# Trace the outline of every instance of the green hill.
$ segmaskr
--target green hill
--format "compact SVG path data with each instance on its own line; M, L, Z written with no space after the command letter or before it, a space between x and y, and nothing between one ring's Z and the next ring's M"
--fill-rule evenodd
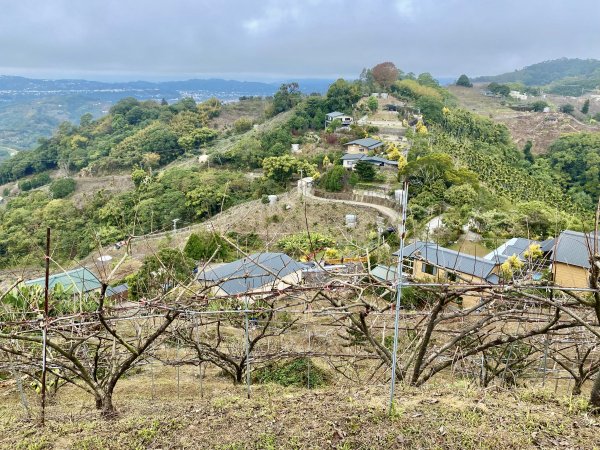
M600 60L592 59L562 58L530 65L516 71L493 76L481 76L472 80L478 82L517 83L522 83L529 86L540 86L552 83L568 77L587 77L599 75L598 71L600 68Z

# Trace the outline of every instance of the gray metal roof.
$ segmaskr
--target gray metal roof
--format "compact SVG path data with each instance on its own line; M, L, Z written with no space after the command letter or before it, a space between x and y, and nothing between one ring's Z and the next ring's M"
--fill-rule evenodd
M375 156L369 156L362 154L347 154L342 155L341 160L346 161L352 161L359 160L370 163L378 164L393 165L397 166L399 162Z
M590 234L586 234L569 230L565 230L558 236L554 249L553 257L557 262L590 269L590 254L593 250L593 238ZM597 244L600 250L600 237Z
M540 243L540 247L541 251L545 253L553 250L555 244L555 240L554 238L550 238L545 240Z
M281 278L298 271L302 270L304 266L290 258L288 255L281 253L256 253L236 261L213 268L209 268L198 273L198 280L212 282L229 295L235 295L252 291L267 285L275 285L279 282Z
M398 165L397 161L390 160L383 158L375 156L367 156L365 159L366 162L379 163L387 165Z
M51 275L49 278L49 290L60 284L66 290L70 290L73 294L89 292L100 288L101 284L97 277L92 272L86 268L80 268L57 274ZM33 286L35 285L43 287L45 286L45 277L34 279L23 282L27 286Z
M341 158L341 160L360 160L366 157L366 155L362 154L353 154L345 153Z
M355 140L347 143L344 145L350 145L354 144L362 146L371 149L377 148L384 144L380 141L372 138L363 138L361 139Z
M498 264L492 261L459 252L439 246L430 242L417 241L410 244L404 248L404 257L424 260L443 268L485 279L492 283L497 282L497 277L493 277L492 271ZM393 254L398 257L398 251Z
M397 281L396 276L397 270L397 266L392 266L378 265L371 269L370 274L371 275L376 278L383 281ZM405 276L405 274L402 275Z
M121 284L116 286L110 287L108 287L106 291L106 297L112 297L112 296L124 293L128 291L128 285L126 284Z
M332 119L340 116L345 116L345 114L341 112L337 111L333 111L335 112L331 112L325 115L327 116L325 117L332 118Z
M494 250L483 257L485 259L501 263L505 261L509 256L515 255L519 257L528 249L531 244L540 244L536 241L525 238L511 238Z

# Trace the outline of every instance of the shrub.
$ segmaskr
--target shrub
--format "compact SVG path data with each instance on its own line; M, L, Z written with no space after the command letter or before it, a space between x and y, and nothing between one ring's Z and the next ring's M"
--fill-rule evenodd
M320 181L320 185L326 190L332 192L338 192L342 190L344 186L344 178L346 171L343 166L335 166L326 172Z
M361 181L374 181L376 174L376 170L372 164L363 161L359 161L354 168L355 172L358 176Z
M53 181L50 185L50 192L54 199L58 199L67 197L75 191L76 183L74 179L70 178L64 178Z
M252 128L253 124L251 118L241 117L234 122L233 127L235 133L242 133L248 131Z
M543 112L545 108L549 106L550 105L546 102L542 100L537 100L531 104L533 112Z
M231 246L220 236L216 234L206 233L197 234L192 232L184 248L184 254L188 257L194 260L207 260L214 256L214 259L223 260L227 258L231 251Z
M314 364L310 358L298 358L290 361L286 361L277 363L271 363L258 369L254 370L253 375L254 381L258 383L275 383L284 386L304 387L315 388L329 384L329 376L325 371Z
M50 176L46 173L42 173L35 176L30 179L19 182L18 186L21 191L28 191L42 186L47 184L51 182Z
M563 104L565 105L561 105L559 109L560 111L561 112L567 114L572 114L574 110L574 106L570 104Z
M456 82L457 87L458 86L469 87L469 88L473 87L473 85L470 81L467 75L463 74L462 73Z

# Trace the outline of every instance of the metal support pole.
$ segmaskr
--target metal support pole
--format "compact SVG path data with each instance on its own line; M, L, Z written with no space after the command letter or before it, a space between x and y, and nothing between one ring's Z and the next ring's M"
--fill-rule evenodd
M47 342L48 320L49 307L48 303L49 297L49 274L50 252L50 228L47 226L46 233L45 271L44 305L43 323L42 332L42 367L41 392L42 396L41 403L41 425L44 426L45 422L46 390L47 364Z
M247 394L247 398L250 399L251 393L251 380L249 354L249 346L250 342L249 333L249 329L248 306L248 298L246 295L245 300L245 336L246 366L246 374Z
M543 378L542 387L546 387L545 386L547 371L547 360L548 354L549 340L549 336L546 332L544 349L543 366Z
M403 287L402 270L403 260L406 229L406 223L408 188L408 182L405 181L403 188L402 211L402 217L399 229L400 235L400 244L396 274L396 281L397 285L395 311L394 332L394 337L392 359L392 368L390 392L389 410L389 414L393 412L395 389L398 344L399 324L399 319L402 296L402 285Z

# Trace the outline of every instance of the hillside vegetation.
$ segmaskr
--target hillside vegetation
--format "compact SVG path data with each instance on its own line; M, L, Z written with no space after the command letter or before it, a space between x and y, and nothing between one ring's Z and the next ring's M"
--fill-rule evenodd
M577 151L580 146L590 147L590 138L578 134L561 144L561 153L570 155L569 177L564 177L565 157L536 157L516 147L505 126L456 107L456 99L427 73L414 76L398 72L378 81L378 72L366 72L354 83L341 79L332 84L325 96L301 94L296 83L284 84L270 101L247 99L230 106L213 99L198 104L190 97L172 104L126 98L114 105L106 116L96 120L86 113L78 125L63 123L51 138L42 140L38 147L0 163L0 182L9 182L2 193L9 201L0 212L0 266L28 265L41 260L37 251L43 247L45 225L54 228L54 257L61 262L85 257L97 245L109 245L126 237L170 229L177 218L181 226L205 220L234 205L283 191L301 174L320 176L321 188L350 191L358 182L384 183L389 190L399 186L399 180L407 176L410 182L410 217L416 234L420 223L441 212L445 226L436 238L442 243L454 242L466 223L488 238L523 236L544 238L563 228L582 229L588 226L597 193L595 165L585 163L588 153ZM333 110L360 115L373 113L360 97L384 90L422 112L423 118L405 134L412 145L405 156L392 146L385 147L389 157L399 161L400 172L390 180L370 170L346 174L340 160L344 142L377 134L377 127L355 125L345 130L324 126L325 114ZM134 186L124 183L122 188L101 189L82 196L78 190L85 179L115 175L130 175ZM299 156L290 154L291 143L312 150ZM198 164L197 155L206 154L209 164Z

